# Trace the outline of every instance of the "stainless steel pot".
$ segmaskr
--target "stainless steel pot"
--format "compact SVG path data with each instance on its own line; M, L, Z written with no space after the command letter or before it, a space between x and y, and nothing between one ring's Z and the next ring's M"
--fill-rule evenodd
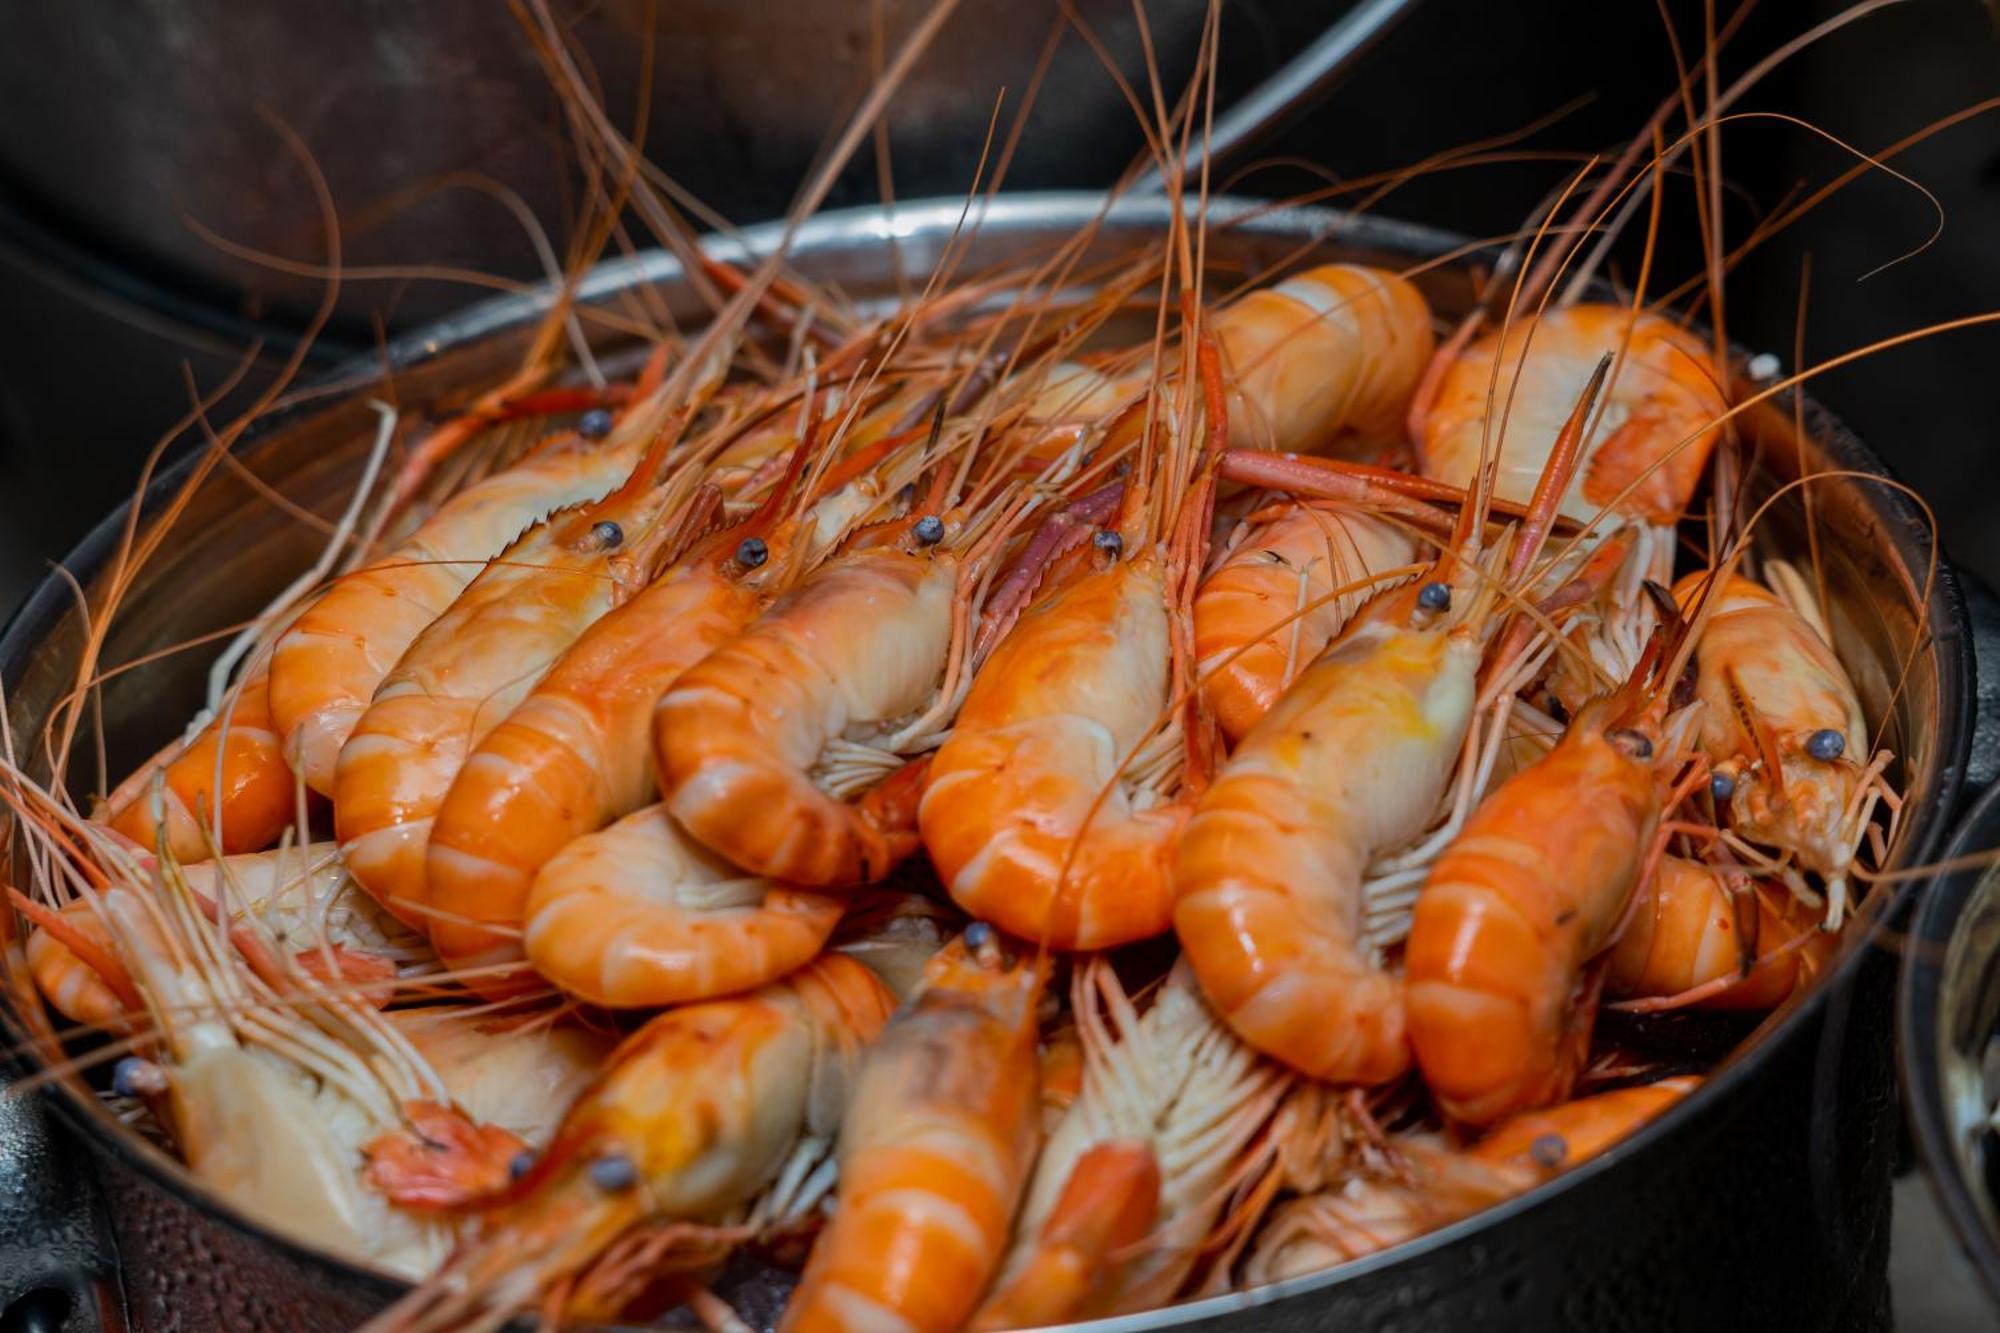
M1695 1095L1603 1156L1514 1201L1357 1264L1246 1293L1103 1323L1105 1333L1154 1328L1461 1329L1475 1327L1821 1328L1882 1326L1887 1320L1885 1265L1896 1114L1888 1016L1893 967L1876 934L1904 905L1896 889L1877 892L1822 983L1758 1025ZM1927 581L1929 541L1916 508L1895 489L1866 480L1881 463L1830 418L1807 406L1803 455L1811 466L1860 473L1821 485L1816 500L1834 629L1871 715L1901 756L1907 800L1901 859L1930 857L1951 815L1973 733L1973 659L1965 604L1948 567ZM113 1126L81 1087L64 1082L46 1100L80 1150L74 1171L97 1182L117 1254L46 1279L90 1295L93 1274L120 1273L125 1318L133 1328L344 1329L392 1295L394 1284L276 1237L204 1192L178 1166ZM132 592L104 660L122 662L248 615L307 559L315 537L231 481L201 495ZM1208 248L1218 263L1253 274L1304 255L1406 265L1453 250L1457 238L1376 219L1303 209L1269 214L1223 204ZM354 477L371 418L362 400L363 369L351 388L277 414L243 449L244 461L296 501L331 514ZM960 214L955 201L822 216L799 236L794 260L802 270L862 296L890 292L890 237L911 266L934 258ZM537 304L513 299L478 307L395 346L400 401L418 409L506 366ZM66 683L80 639L69 592L48 580L0 639L0 661L16 736L33 735ZM111 680L102 693L115 770L158 744L198 700L201 660L181 654ZM1070 233L1102 206L1097 195L1003 198L979 220L973 265L1037 250ZM650 282L685 316L697 313L672 261L657 255L605 266L587 289L598 300ZM1797 468L1801 451L1787 411L1751 411L1740 422L1769 471L1757 480L1767 489ZM1164 206L1144 199L1113 209L1097 243L1104 250L1162 230ZM5 1019L33 1065L49 1055L39 1004L16 983ZM1428 269L1417 278L1439 311L1464 310L1473 292L1463 261ZM86 586L100 569L123 515L113 515L69 561ZM1632 1039L1672 1045L1717 1035L1703 1021L1633 1031ZM1801 513L1780 507L1763 535L1775 549L1802 545ZM754 1313L775 1308L774 1283L754 1275L739 1288ZM747 238L753 249L773 242L768 229Z
M1986 1291L2000 1315L2000 1133L1991 1120L2000 1097L2000 867L1971 867L1943 876L1925 889L1914 912L1902 970L1898 1033L1899 1066L1911 1123L1935 1196ZM1943 850L1947 860L2000 848L2000 786L1994 786L1973 807Z

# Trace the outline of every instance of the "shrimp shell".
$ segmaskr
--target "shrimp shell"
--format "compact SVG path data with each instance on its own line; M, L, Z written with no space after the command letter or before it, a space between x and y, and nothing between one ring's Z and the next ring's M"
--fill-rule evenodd
M634 468L642 439L619 448L569 450L540 455L475 484L445 503L387 556L341 577L278 638L271 660L270 710L290 763L312 791L332 795L340 749L367 708L379 684L426 627L442 615L491 558L515 541L528 526L571 504L603 497Z
M528 959L542 977L577 997L616 1009L681 1004L755 988L806 964L823 946L841 917L841 900L745 874L685 836L663 806L652 805L569 844L542 866L526 902L524 942Z
M1411 588L1385 594L1302 676L1244 740L1203 795L1183 837L1175 873L1174 927L1202 988L1232 1028L1254 1047L1310 1076L1340 1081L1381 1082L1400 1074L1409 1062L1401 983L1370 960L1361 942L1364 874L1373 856L1414 839L1433 818L1472 720L1481 644L1475 634L1443 624L1427 625Z
M1606 993L1619 997L1673 1001L1688 995L1702 1008L1756 1012L1771 1009L1789 997L1834 951L1840 936L1819 929L1818 913L1785 891L1751 885L1738 897L1718 870L1697 862L1667 855L1656 874L1638 889L1629 920L1608 958Z
M1845 909L1848 871L1866 826L1865 795L1885 789L1859 749L1870 736L1856 691L1837 655L1809 622L1781 598L1749 579L1733 575L1708 592L1713 605L1696 647L1697 693L1705 703L1699 743L1718 770L1735 780L1726 820L1733 831L1751 841L1792 853L1804 866L1828 878L1828 928L1837 928ZM1822 731L1834 732L1842 742L1843 753L1832 759L1816 758L1806 747ZM1697 570L1675 586L1676 598L1689 607L1709 577Z
M936 870L960 908L1020 936L1063 950L1101 949L1159 934L1170 924L1172 854L1188 811L1181 802L1147 806L1120 778L1119 767L1155 728L1166 701L1168 645L1164 560L1156 551L1084 576L1025 614L978 671L948 739L934 757L917 820Z
M1407 404L1433 354L1434 342L1429 306L1414 284L1383 269L1331 263L1297 274L1272 287L1249 292L1223 309L1212 322L1228 385L1229 437L1239 446L1299 453L1324 453L1345 435L1352 440L1349 452L1399 439Z
M207 860L213 854L207 827L220 813L218 842L223 855L256 852L270 845L290 822L295 810L293 781L270 708L269 660L265 657L244 679L225 718L212 719L190 741L173 743L119 787L107 801L107 823L151 851L159 845L162 831L155 813L153 774L160 773L159 804L165 816L164 845L177 861L191 863Z
M982 948L970 949L961 936L931 961L920 993L896 1015L863 1061L841 1133L839 1197L778 1328L794 1333L889 1329L920 1333L946 1333L965 1323L998 1264L1039 1136L1035 1018L1044 975L1036 962L1004 959L989 932Z
M671 572L588 627L511 714L476 744L439 806L424 856L431 939L448 965L479 968L521 957L519 930L536 875L567 845L647 803L654 791L647 721L661 690L750 619L758 604L756 593L706 562Z
M621 570L638 582L638 553L664 500L647 495L566 512L528 532L470 583L451 607L420 634L382 683L340 754L335 791L335 827L350 871L370 894L408 923L427 930L425 854L433 820L471 749L510 712L579 635L621 598ZM624 521L616 541L606 540L596 520L608 513ZM635 528L629 545L622 527Z
M950 641L956 560L880 547L837 557L776 603L749 628L689 669L660 697L654 718L655 754L666 806L685 832L731 862L753 873L812 887L853 885L877 880L908 852L911 840L883 831L859 808L834 798L812 779L830 741L876 739L929 702L942 676Z
M1240 741L1272 706L1300 671L1320 654L1361 606L1382 588L1365 586L1333 598L1332 591L1416 560L1417 542L1401 527L1358 511L1299 503L1254 530L1204 579L1193 603L1195 647L1203 701L1229 740Z
M1439 858L1416 904L1404 959L1410 1040L1426 1082L1443 1113L1457 1122L1482 1124L1567 1097L1583 1056L1595 1005L1576 1003L1583 965L1608 944L1638 883L1662 811L1649 737L1609 727L1616 701L1607 699L1579 716L1553 750L1490 794Z
M1560 429L1601 359L1624 348L1598 418L1583 446L1585 461L1565 490L1559 512L1587 522L1608 506L1662 524L1677 523L1704 471L1726 403L1710 367L1708 352L1694 336L1660 316L1615 305L1585 303L1513 321L1503 340L1496 330L1471 343L1446 370L1425 420L1421 452L1424 475L1462 487L1473 486L1489 434L1497 461L1493 492L1502 499L1525 502L1533 494ZM1489 409L1504 410L1504 422L1489 422Z
M493 1328L510 1311L533 1308L560 1282L584 1270L619 1236L644 1220L715 1220L769 1185L803 1135L829 1135L838 1125L853 1064L890 1015L894 999L864 965L830 954L780 982L750 994L672 1009L654 1018L622 1043L563 1119L547 1147L482 1219L476 1236L421 1288L368 1326L374 1330L456 1328L482 1314Z

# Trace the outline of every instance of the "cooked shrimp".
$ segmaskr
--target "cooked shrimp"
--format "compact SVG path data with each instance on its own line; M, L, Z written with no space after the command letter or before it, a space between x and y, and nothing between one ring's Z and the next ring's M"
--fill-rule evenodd
M1826 929L1839 929L1847 910L1849 874L1877 804L1901 805L1883 777L1888 754L1865 757L1868 730L1853 684L1829 645L1808 619L1777 595L1747 578L1731 575L1720 583L1698 570L1676 585L1676 596L1693 614L1697 597L1708 601L1695 652L1698 695L1706 704L1699 741L1713 765L1716 803L1725 810L1731 840L1756 873L1779 877L1806 901L1817 898L1799 874L1800 866L1824 877ZM1744 841L1779 851L1776 861L1759 853Z
M836 555L743 631L681 675L659 698L652 731L665 806L687 833L734 864L756 874L810 886L850 886L877 880L916 846L914 836L871 818L872 808L842 801L815 772L835 778L843 749L864 747L865 780L893 770L899 758L881 762L877 745L931 703L945 670L951 640L958 560L949 550L933 549L945 534L944 521L910 523L902 541Z
M1409 1036L1426 1083L1442 1111L1455 1122L1482 1124L1566 1098L1588 1048L1596 991L1583 983L1584 965L1609 943L1640 880L1662 812L1660 767L1666 756L1658 724L1640 712L1629 695L1604 700L1578 715L1554 750L1490 794L1439 858L1416 904L1404 958Z
M166 848L178 861L203 861L213 853L208 831L213 822L223 855L260 851L275 841L295 813L293 786L271 710L267 659L255 664L242 682L224 716L210 721L190 741L173 743L114 790L107 803L107 823L151 850L164 838Z
M1399 439L1408 403L1433 355L1434 340L1428 303L1413 283L1384 269L1329 263L1248 292L1223 306L1209 321L1220 356L1230 437L1246 448L1297 453L1369 453ZM1120 356L1059 362L1033 384L1023 425L1037 435L1031 458L1048 461L1080 441L1099 423L1136 430L1149 378L1135 362L1140 352Z
M1472 561L1483 516L1467 505L1445 556L1422 583L1377 595L1241 742L1202 796L1180 846L1174 877L1174 927L1202 988L1235 1032L1252 1046L1310 1076L1337 1081L1382 1082L1400 1075L1409 1062L1401 982L1372 958L1363 936L1363 884L1371 861L1412 841L1433 822L1473 720L1495 593L1473 594L1483 576ZM1571 467L1603 369L1602 365L1563 427L1501 581L1513 585L1526 575Z
M1025 614L979 669L946 742L934 756L917 818L935 870L961 908L1019 935L1064 950L1103 949L1162 932L1169 922L1171 856L1188 811L1182 802L1162 802L1143 775L1120 770L1155 730L1167 699L1168 658L1167 563L1161 552L1149 551L1090 572Z
M429 1214L487 1203L505 1190L526 1153L546 1146L563 1116L604 1064L614 1043L609 1036L572 1026L483 1015L476 1007L445 1005L393 1011L385 1015L400 1037L435 1071L451 1101L416 1101L402 1107L407 1126L381 1135L364 1145L366 1183L402 1208Z
M1361 879L1374 856L1409 842L1430 824L1472 720L1483 638L1475 624L1414 587L1378 597L1244 739L1204 794L1182 842L1175 877L1174 927L1204 990L1234 1030L1253 1046L1308 1075L1341 1081L1380 1082L1397 1076L1408 1064L1400 984L1368 960L1361 943Z
M1045 968L1033 959L1006 959L992 928L976 924L932 960L917 996L900 1010L862 1064L841 1131L839 1199L778 1327L801 1333L832 1329L954 1330L966 1322L999 1262L1039 1136L1035 1030Z
M473 485L449 500L384 558L342 576L278 638L271 659L270 711L292 766L311 790L332 795L338 754L383 678L424 629L441 616L490 559L511 544L530 525L568 505L598 499L621 482L639 460L643 438L612 447L553 448Z
M1418 545L1403 527L1353 509L1297 502L1252 530L1203 581L1193 604L1195 646L1204 702L1227 737L1241 741L1301 671L1331 642L1358 608L1383 586L1365 581L1415 561Z
M1669 855L1637 892L1628 922L1608 958L1605 993L1628 1001L1620 1008L1651 1011L1688 1005L1727 1010L1760 1011L1776 1007L1826 964L1840 937L1818 929L1818 913L1782 888L1761 885L1701 863Z
M429 930L432 921L425 908L425 853L431 824L466 756L484 735L506 718L552 663L598 617L646 583L685 514L691 468L680 468L663 481L644 463L620 490L598 503L562 512L532 529L474 579L448 610L421 633L379 687L340 755L335 790L335 826L349 870L371 895L411 924ZM656 460L669 442L663 438L652 446Z
M1496 1127L1481 1143L1457 1153L1435 1138L1422 1137L1399 1144L1400 1178L1349 1181L1342 1187L1295 1199L1282 1206L1263 1230L1243 1273L1245 1285L1260 1285L1338 1265L1386 1249L1520 1193L1565 1170L1591 1159L1670 1107L1700 1083L1693 1077L1680 1077L1576 1100L1550 1109L1516 1116Z
M448 1097L438 1079L414 1054L385 1034L377 1014L293 968L283 994L255 972L208 917L209 907L168 861L147 884L137 863L113 853L105 862L117 877L90 900L129 977L142 995L157 1038L123 1083L150 1094L194 1175L235 1207L284 1234L346 1258L412 1276L429 1270L449 1242L448 1230L396 1210L361 1182L362 1143L400 1123L402 1106L415 1099Z
M645 804L655 793L646 721L664 685L735 633L754 615L759 599L756 587L706 560L670 572L585 630L513 712L476 744L439 807L426 850L426 891L432 940L448 965L481 968L519 958L524 905L539 871L572 841Z
M322 956L333 958L332 972L353 981L393 979L399 965L429 957L421 941L387 915L348 880L333 843L239 855L182 867L181 876L192 891L224 906L231 916L254 919L260 930L309 970L325 972ZM122 1030L143 1011L104 974L103 956L108 952L116 972L116 944L98 906L82 896L60 909L61 926L31 931L26 946L31 976L49 1003L67 1018L89 1026ZM82 955L73 946L72 931L84 935ZM385 989L368 997L379 1004L389 998ZM151 866L150 856L137 864Z
M663 806L655 804L568 844L542 867L526 900L524 944L535 972L571 995L611 1008L637 1008L680 1004L755 988L798 968L818 953L841 917L841 900L746 874L688 838Z
M1082 1094L1048 1138L1023 1205L1014 1245L993 1292L974 1321L975 1328L1035 1327L1167 1304L1178 1291L1210 1238L1228 1196L1228 1183L1291 1080L1244 1044L1210 1011L1186 965L1176 968L1143 1016L1136 1011L1107 963L1095 958L1074 977L1072 1003L1084 1044L1085 1082Z
M888 1018L894 999L867 967L833 954L751 995L669 1009L629 1037L563 1119L552 1140L482 1218L476 1234L424 1285L368 1326L375 1329L497 1328L517 1311L537 1309L600 1256L621 1234L650 1219L679 1219L697 1223L718 1220L770 1183L803 1137L833 1134L849 1101L847 1086L857 1059Z
M1328 264L1290 277L1273 287L1251 291L1224 307L1213 322L1228 389L1229 437L1240 446L1284 452L1325 453L1345 437L1342 452L1359 453L1399 438L1407 405L1431 358L1434 342L1429 306L1414 284L1385 270L1350 264Z
M1586 522L1607 508L1661 525L1679 521L1720 431L1714 425L1727 406L1711 367L1709 352L1697 338L1660 316L1615 305L1584 303L1513 320L1503 341L1497 330L1474 341L1448 366L1424 415L1421 456L1424 475L1462 487L1473 486L1482 459L1498 458L1493 487L1501 498L1525 502L1534 491L1559 430L1598 362L1608 354L1617 356L1600 415L1583 447L1584 461L1563 495L1559 513Z

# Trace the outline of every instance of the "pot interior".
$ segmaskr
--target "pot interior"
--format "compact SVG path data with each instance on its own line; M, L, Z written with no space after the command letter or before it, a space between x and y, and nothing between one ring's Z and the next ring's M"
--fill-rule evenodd
M1880 465L1827 415L1777 398L1742 413L1736 424L1754 468L1752 503L1805 472L1847 471L1782 495L1759 530L1758 546L1812 569L1805 502L1808 494L1830 624L1879 741L1900 755L1900 782L1907 796L1899 854L1923 856L1955 791L1966 729L1962 610L1913 507L1897 489L1853 472L1879 473ZM95 687L109 774L119 777L178 731L200 702L213 646L179 647L248 619L318 554L324 535L223 468L199 491L122 603L101 657L106 667L141 661ZM512 298L483 305L394 346L388 386L375 361L277 413L238 451L245 467L296 505L330 523L346 503L377 421L368 399L390 393L406 417L447 409L513 365L537 303ZM1442 320L1468 310L1474 295L1473 256L1430 262L1459 248L1455 238L1386 221L1307 209L1272 211L1216 202L1208 251L1224 281L1254 281L1285 268L1333 258L1410 269ZM952 200L827 215L807 225L795 244L794 267L857 298L894 298L897 271L922 275L940 258L962 213ZM8 713L17 747L38 779L49 770L38 740L59 701L72 689L86 625L66 585L50 578L0 640ZM974 231L962 273L1043 253L1100 213L1099 196L1004 197L967 222ZM703 310L671 257L648 255L603 266L586 285L587 298L617 308L649 285L681 321L698 322ZM56 1057L54 1035L39 1000L14 965L7 967L10 1027L43 1063ZM1090 258L1161 232L1165 206L1139 199L1104 215ZM97 597L116 530L112 519L69 560L68 569ZM88 1117L96 1135L128 1135L74 1076L60 1090L73 1117ZM1808 993L1771 1017L1731 1060L1743 1063L1817 997ZM102 788L91 737L79 741L69 780L80 793ZM1850 971L1873 932L1857 924L1821 988ZM199 1189L161 1153L146 1152L150 1168ZM776 234L770 228L744 234L748 249L768 248ZM1719 1076L1689 1100L1726 1095L1729 1079ZM1865 910L1883 913L1893 890L1877 890ZM164 502L171 476L148 495L149 512ZM2000 897L1994 898L1991 928L2000 933ZM618 339L606 338L602 353L617 356ZM1666 1132L1671 1115L1639 1136Z

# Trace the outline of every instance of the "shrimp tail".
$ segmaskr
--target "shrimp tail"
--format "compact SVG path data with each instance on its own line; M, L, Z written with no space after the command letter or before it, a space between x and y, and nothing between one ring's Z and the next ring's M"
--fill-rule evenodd
M1031 1259L1012 1281L990 1297L969 1326L976 1331L1039 1327L1065 1322L1084 1313L1097 1292L1116 1271L1117 1253L1141 1243L1154 1223L1159 1205L1162 1172L1151 1146L1143 1140L1109 1140L1092 1146L1077 1160L1054 1207L1040 1229Z
M917 821L919 808L929 773L931 756L927 754L908 761L862 795L856 806L859 819L881 837L881 863L889 868L899 864L917 851L921 845Z

